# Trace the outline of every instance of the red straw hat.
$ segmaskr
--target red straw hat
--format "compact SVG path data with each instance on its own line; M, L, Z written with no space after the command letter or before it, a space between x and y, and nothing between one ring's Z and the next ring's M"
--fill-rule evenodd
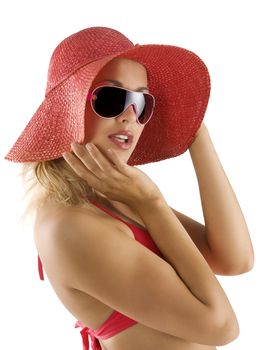
M135 148L128 161L128 165L136 165L154 162L177 156L185 152L192 143L204 117L210 93L210 80L207 68L203 62L196 54L183 48L170 45L135 45L121 33L113 29L104 27L92 27L80 31L63 40L56 48L52 54L48 71L48 77L45 98L4 159L16 162L23 162L42 161L60 158L65 151L71 152L71 142L85 144L85 126L85 108L87 101L87 96L93 80L101 68L115 57L123 57L135 60L145 66L148 76L148 87L150 92L155 98L155 106L154 113L151 119L146 125Z

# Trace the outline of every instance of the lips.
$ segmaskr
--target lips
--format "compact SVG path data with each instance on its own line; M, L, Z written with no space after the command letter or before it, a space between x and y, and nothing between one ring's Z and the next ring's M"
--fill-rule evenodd
M108 138L118 146L123 149L127 149L131 147L134 138L132 132L128 130L119 130L118 132L108 135ZM121 140L121 135L126 137L128 138L123 141L122 142L123 138ZM117 136L120 136L120 138L117 138Z

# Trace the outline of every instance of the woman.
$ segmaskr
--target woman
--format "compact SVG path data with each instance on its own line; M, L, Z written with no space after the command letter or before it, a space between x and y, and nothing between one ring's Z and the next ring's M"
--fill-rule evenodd
M235 313L214 274L232 275L249 271L253 263L253 250L243 215L217 157L203 119L209 95L209 78L205 65L197 56L187 50L171 46L151 45L135 46L120 33L110 28L95 27L85 29L65 39L56 49L51 58L45 99L5 159L23 163L25 175L30 168L41 187L30 206L37 208L34 233L36 246L40 257L39 264L42 279L41 260L51 285L63 304L78 320L75 326L81 328L84 349L88 349L90 336L93 349L121 350L138 349L186 350L193 349L215 349L215 345L223 345L235 340L240 331ZM198 179L205 220L205 226L169 207L157 185L143 172L132 165L143 164L179 155L189 149Z

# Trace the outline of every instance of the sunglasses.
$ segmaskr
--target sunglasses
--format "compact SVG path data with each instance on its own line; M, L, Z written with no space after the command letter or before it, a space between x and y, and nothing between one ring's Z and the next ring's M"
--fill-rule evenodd
M92 92L88 94L87 99L90 103L93 110L98 116L106 119L115 118L122 114L131 104L135 110L137 118L137 122L142 125L144 125L151 119L155 105L155 100L154 96L148 93L142 92L137 92L133 91L117 86L113 86L103 85L95 88Z

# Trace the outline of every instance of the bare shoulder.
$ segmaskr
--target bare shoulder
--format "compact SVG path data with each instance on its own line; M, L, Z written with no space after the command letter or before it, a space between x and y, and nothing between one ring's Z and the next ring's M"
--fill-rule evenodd
M85 215L87 218L94 215L98 216L99 214L92 205L84 207L78 206L66 206L48 202L39 209L36 220L35 225L36 229L40 226L47 225L54 225L58 224L60 225L68 220L69 220L78 215Z
M56 234L59 239L59 233L63 234L68 227L76 227L75 234L85 229L89 232L88 228L98 225L105 224L110 225L112 220L108 220L108 217L104 213L100 212L95 208L68 207L63 209L59 210L54 217L50 217L50 222L53 226L53 234Z
M95 216L98 220L99 213L95 213L94 209L91 206L86 208L70 206L64 206L52 203L49 203L42 206L38 211L35 222L34 227L34 237L37 248L40 253L43 252L43 246L53 238L56 233L57 239L58 237L57 232L63 232L63 227L65 227L78 217L83 219L78 224L84 223L83 218L84 216L86 221L92 217L94 221Z
M66 287L70 285L71 278L70 273L70 266L67 266L67 256L65 256L65 251L74 260L74 255L78 255L81 247L85 245L90 247L94 245L99 245L101 241L95 239L96 233L101 231L108 232L115 232L120 230L128 234L128 227L119 221L114 219L95 207L86 207L68 206L68 207L52 204L42 208L38 213L34 227L34 237L35 245L44 267L46 273L50 281L53 285ZM103 255L97 251L102 260Z

